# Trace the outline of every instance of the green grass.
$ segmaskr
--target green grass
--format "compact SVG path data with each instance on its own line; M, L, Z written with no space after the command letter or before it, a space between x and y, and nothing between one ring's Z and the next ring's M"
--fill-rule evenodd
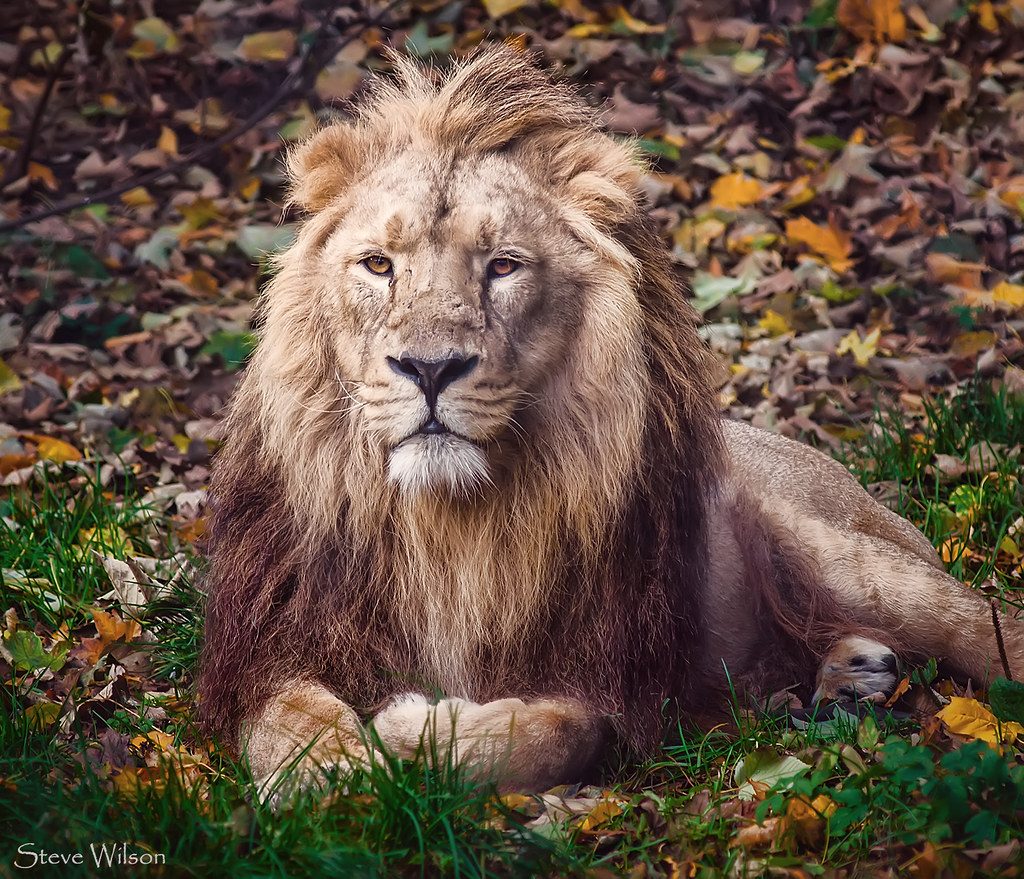
M573 818L544 822L540 798L498 798L494 790L440 759L436 770L400 760L342 779L325 791L302 792L275 813L257 799L246 766L204 742L192 723L190 683L200 639L202 597L190 576L174 576L172 589L138 617L154 643L115 637L85 663L64 663L96 633L93 607L110 610L108 577L94 556L156 555L168 559L180 550L169 523L145 509L131 485L119 486L117 503L87 468L75 464L0 498L1 597L6 615L0 719L0 875L14 875L15 849L84 854L83 866L39 868L43 875L139 874L145 866L96 870L88 846L116 842L166 857L162 876L712 876L775 871L904 868L922 857L965 871L964 848L989 848L1024 834L1024 770L1019 752L975 743L958 749L947 737L906 722L881 728L872 720L793 731L784 720L761 717L735 705L735 726L709 731L679 729L653 759L609 764L602 789L557 791L581 811ZM868 485L895 483L892 502L938 545L956 539L951 571L986 589L991 577L1005 600L1018 604L1021 533L1012 532L1022 507L1020 442L1024 439L1024 402L978 384L956 398L931 400L917 418L882 413L865 440L845 450L844 458ZM794 756L803 768L747 801L738 799L736 766L759 772ZM978 443L990 448L984 466L953 477L931 469L938 454L962 458Z

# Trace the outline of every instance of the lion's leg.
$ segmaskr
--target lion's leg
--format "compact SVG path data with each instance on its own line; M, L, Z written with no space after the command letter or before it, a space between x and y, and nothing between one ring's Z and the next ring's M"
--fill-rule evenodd
M957 672L983 684L1003 673L990 608L984 598L931 562L879 537L855 532L841 532L818 520L803 520L794 528L804 546L817 558L826 582L837 599L864 625L891 634L888 646L915 658L934 657L947 661ZM1024 621L1002 615L1001 628L1013 676L1024 677Z
M579 777L599 759L608 739L608 722L578 702L567 699L543 699L528 703L510 698L479 704L459 699L446 699L433 706L422 696L410 694L398 698L374 718L372 725L385 747L398 756L410 759L423 755L443 761L450 758L494 779L503 790L542 790Z
M348 768L366 764L370 758L364 742L365 733L354 710L317 683L299 680L289 683L270 699L257 716L243 726L241 740L247 752L254 777L260 787L262 796L281 797L282 789L314 783L325 771L335 767Z

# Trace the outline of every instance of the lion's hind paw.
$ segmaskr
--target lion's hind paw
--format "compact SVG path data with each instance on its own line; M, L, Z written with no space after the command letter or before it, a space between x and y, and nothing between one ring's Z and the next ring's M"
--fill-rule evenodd
M848 636L833 647L823 660L817 679L817 687L813 697L815 703L834 701L867 701L881 703L886 702L895 690L899 680L899 669L896 654L888 647L876 641L857 636Z

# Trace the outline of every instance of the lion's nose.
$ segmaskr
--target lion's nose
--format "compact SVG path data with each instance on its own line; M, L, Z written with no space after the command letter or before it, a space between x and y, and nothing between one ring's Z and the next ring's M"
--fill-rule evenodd
M399 358L387 357L387 362L393 371L415 382L423 393L429 406L432 410L441 392L455 381L470 373L475 367L480 359L476 356L453 355L447 358L435 360L424 360L406 355Z

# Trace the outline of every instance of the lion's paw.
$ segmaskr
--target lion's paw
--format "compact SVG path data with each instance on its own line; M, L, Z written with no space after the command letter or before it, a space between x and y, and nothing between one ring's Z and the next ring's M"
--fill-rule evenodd
M845 701L863 700L883 703L892 695L899 680L899 672L896 654L888 647L878 642L858 636L849 636L838 643L825 657L817 677L817 688L813 697L814 702Z
M260 800L276 811L301 792L310 791L326 792L331 788L333 779L341 779L341 793L348 792L349 785L343 780L352 776L357 771L366 771L376 759L370 752L356 754L346 754L329 757L315 757L308 755L280 767L265 778L257 780L257 794Z

